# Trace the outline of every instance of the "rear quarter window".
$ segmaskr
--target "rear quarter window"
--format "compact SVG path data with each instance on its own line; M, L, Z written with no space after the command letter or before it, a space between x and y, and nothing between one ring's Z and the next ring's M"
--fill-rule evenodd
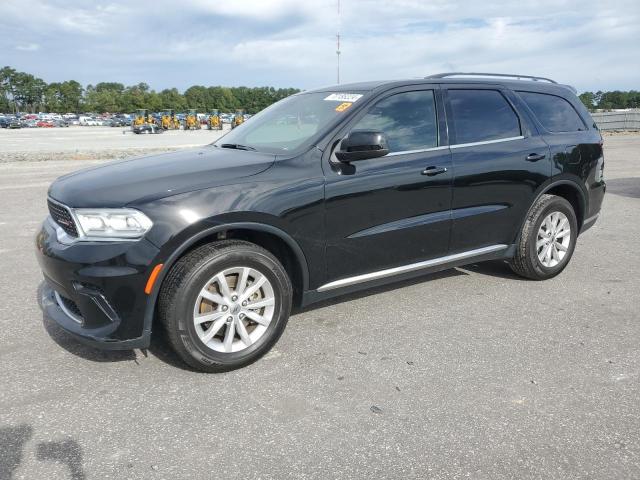
M517 92L533 112L536 117L545 129L551 132L573 132L587 130L586 126L573 106L565 99L555 95L522 91Z

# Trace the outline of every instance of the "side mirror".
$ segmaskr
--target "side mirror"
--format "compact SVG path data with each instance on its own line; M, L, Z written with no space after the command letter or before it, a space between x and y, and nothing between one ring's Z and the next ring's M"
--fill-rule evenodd
M342 162L348 163L354 161L376 158L387 155L389 152L388 142L385 134L379 131L359 130L354 130L341 140L339 149L335 151L336 158Z

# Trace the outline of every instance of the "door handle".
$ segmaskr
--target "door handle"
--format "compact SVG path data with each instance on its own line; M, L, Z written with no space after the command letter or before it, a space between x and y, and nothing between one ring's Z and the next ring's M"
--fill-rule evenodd
M547 155L543 154L531 153L533 154L529 154L526 158L527 161L533 162L541 160L545 158L546 156Z
M447 168L445 167L430 166L426 168L420 173L423 175L429 176L433 176L447 172Z

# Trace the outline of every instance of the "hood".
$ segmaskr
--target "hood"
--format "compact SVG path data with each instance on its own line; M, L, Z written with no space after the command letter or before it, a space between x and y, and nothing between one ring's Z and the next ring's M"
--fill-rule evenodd
M235 182L239 179L257 174L269 168L274 163L275 155L248 151L207 146L196 149L192 149L116 162L78 171L58 178L49 188L49 196L55 200L71 207L80 208L115 208L142 203L169 196Z

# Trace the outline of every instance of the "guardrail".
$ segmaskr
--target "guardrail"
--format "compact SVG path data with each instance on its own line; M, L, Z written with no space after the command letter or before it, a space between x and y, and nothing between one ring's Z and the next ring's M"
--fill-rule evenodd
M603 112L595 112L590 114L596 123L599 129L603 131L612 130L640 130L640 110Z

